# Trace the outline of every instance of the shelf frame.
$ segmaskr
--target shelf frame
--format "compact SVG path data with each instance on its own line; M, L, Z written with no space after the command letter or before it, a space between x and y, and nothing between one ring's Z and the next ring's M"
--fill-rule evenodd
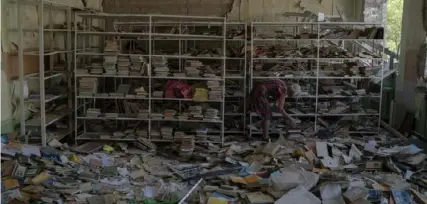
M327 42L334 45L333 41L339 41L353 43L353 47L360 42L366 41L384 43L385 39L347 39L321 38L321 29L330 26L344 27L349 25L352 29L356 26L379 26L384 28L384 24L357 22L298 22L297 18L295 22L251 22L251 53L249 65L249 81L248 86L252 89L255 81L271 79L315 80L315 93L305 96L297 97L299 98L315 100L315 112L307 114L289 114L295 117L314 117L314 128L316 132L319 128L318 119L324 117L351 116L378 116L377 132L380 132L380 119L383 89L383 81L385 61L385 57L373 57L333 58L320 58L320 49L321 43ZM319 93L320 80L326 79L333 80L358 80L362 79L373 80L380 80L381 82L379 93L374 95L346 96L326 96ZM254 62L271 62L280 63L288 60L299 61L316 60L315 76L272 77L255 75L254 69L255 67ZM299 43L304 42L309 42L316 45L316 57L303 58L305 57L261 58L255 57L254 49L256 45L262 45L266 46L285 42L294 42L299 48ZM381 62L379 69L381 75L361 76L335 77L321 76L320 63L335 61L362 61L375 68L374 62ZM368 113L364 112L336 114L321 113L318 106L321 98L322 101L329 99L331 100L338 99L350 99L353 98L360 98L379 99L378 113ZM293 31L298 33L301 26L310 27L317 30L313 32L318 35L316 38L304 39L289 39L267 38L259 38L255 36L258 26L268 30L272 26L293 26ZM250 113L248 121L253 126L253 117L257 117L257 114ZM384 48L380 49L375 49L376 53L384 54ZM255 132L249 127L249 138ZM353 131L352 133L365 133L367 131Z
M91 19L113 19L113 30L106 32L94 32L86 30L75 32L74 40L76 45L84 44L87 42L81 42L80 36L85 36L86 41L93 36L102 36L98 39L109 37L116 38L119 45L121 46L123 42L135 40L142 41L147 43L148 53L141 54L137 54L118 52L116 56L140 56L148 58L148 62L152 62L154 57L164 57L168 59L175 59L179 60L180 69L184 66L183 62L188 59L201 60L215 60L221 63L222 67L222 77L215 78L193 77L170 77L156 76L151 72L146 76L131 76L109 75L98 74L98 75L76 73L74 76L75 90L75 104L76 114L80 113L75 119L76 124L83 124L82 130L75 129L75 142L86 139L97 140L101 140L83 137L85 133L89 133L86 129L86 120L98 120L143 121L148 123L148 140L153 142L160 141L156 138L151 138L154 123L166 121L179 124L184 123L209 123L221 126L220 137L220 144L224 144L224 128L225 96L225 86L226 64L227 60L243 60L226 58L226 36L227 22L225 17L186 16L164 15L147 15L92 13L83 13L79 16L78 12L76 15L83 18L84 22L90 26ZM221 100L212 100L202 101L202 103L219 103L221 107L219 114L221 119L217 120L202 120L160 119L152 118L153 110L155 101L175 101L180 104L183 102L190 102L201 103L192 99L174 99L153 97L153 88L154 80L172 80L219 81L222 85L223 94ZM78 94L78 79L87 77L92 78L113 78L115 85L126 79L141 79L148 83L148 96L145 98L111 97L84 96ZM119 100L143 100L148 102L148 112L149 116L148 119L116 117L86 117L85 112L88 106L94 103L96 99ZM170 20L174 22L173 26L184 26L185 22L189 22L195 26L203 26L216 25L222 27L222 34L218 36L183 34L158 33L156 28L165 24L161 20ZM188 41L204 41L202 40L210 41L217 40L221 45L223 55L212 57L186 56L181 52ZM176 55L162 55L154 53L155 47L158 42L164 40L174 40L179 42L179 53ZM99 46L99 52L79 52L75 51L75 63L78 57L102 56L107 55L102 52L102 46ZM118 26L139 26L144 25L142 32L137 33L127 32L119 32ZM141 19L134 22L129 22L122 20L128 18ZM105 21L104 27L110 25L110 22ZM77 71L78 66L76 63L73 68ZM127 141L134 141L134 139L130 139ZM132 36L137 38L128 38ZM160 18L161 22L157 22Z

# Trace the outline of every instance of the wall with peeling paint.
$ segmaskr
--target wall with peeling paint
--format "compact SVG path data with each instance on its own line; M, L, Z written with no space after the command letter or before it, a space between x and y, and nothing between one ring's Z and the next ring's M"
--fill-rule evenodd
M323 1L315 0L234 0L234 3L230 13L228 14L230 21L284 21L288 20L283 17L283 13L288 12L299 12L306 10L316 13L322 12L326 15L338 15L338 11L337 8L341 8L345 14L349 21L357 21L361 20L362 12L362 5L361 1L335 0L321 0Z
M348 0L213 0L143 0L104 0L103 5L104 12L119 13L153 13L179 15L195 15L218 16L223 16L227 15L230 21L250 21L254 20L265 21L279 21L284 20L282 14L285 12L295 12L300 11L304 8L315 13L320 12L330 15L334 15L338 14L337 10L337 6L341 7L348 19L353 21L362 19L362 1Z
M1 4L2 8L1 10L2 28L1 30L2 38L1 44L3 52L15 52L16 48L13 44L19 45L18 34L15 29L17 29L17 4L13 3L9 3L3 0ZM12 93L13 90L19 90L18 83L13 83L13 81L7 81L7 77L6 77L2 66L1 77L1 111L2 131L9 130L12 123L13 117L20 117L18 112L13 112L12 100L18 103ZM36 5L24 5L26 1L22 0L20 1L24 3L21 6L23 26L24 29L38 29L38 10ZM24 50L38 50L39 41L38 38L39 37L38 32L24 32L23 34ZM54 10L52 13L54 24L60 24L66 22L66 13L62 10ZM81 0L51 0L49 1L64 5L68 5L77 8L82 8L84 7ZM96 10L102 10L102 0L89 0L87 6L89 8ZM64 48L64 35L60 34L55 34L54 41L56 41L55 46L60 48ZM49 6L44 6L44 24L49 25ZM52 41L45 33L45 47L47 48L51 45Z

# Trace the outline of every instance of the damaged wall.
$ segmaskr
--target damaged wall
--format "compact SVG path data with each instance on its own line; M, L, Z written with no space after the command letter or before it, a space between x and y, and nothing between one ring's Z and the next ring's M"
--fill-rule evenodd
M315 13L322 12L328 15L338 15L337 6L342 8L343 11L350 20L360 20L362 15L362 3L359 1L337 0L323 0L321 4L314 0L214 0L216 1L208 0L130 0L104 0L103 5L104 12L119 13L138 13L142 14L147 13L167 14L176 15L195 15L218 16L224 16L227 14L229 21L249 21L253 20L272 21L278 21L283 20L282 14L285 12L296 12L300 11L304 8Z
M16 50L12 43L19 45L18 34L16 31L12 31L9 29L17 29L17 4L12 4L2 1L2 13L1 11L2 19L2 45L2 52L14 52ZM19 121L19 113L17 112L13 113L12 99L17 103L16 95L20 92L16 92L15 96L11 95L13 90L19 90L18 83L14 85L13 81L8 81L3 70L4 70L3 64L2 62L1 83L1 90L2 94L1 111L2 131L6 131L11 128L13 116L17 116ZM38 29L38 11L36 5L21 5L23 28L26 29ZM36 32L24 32L23 35L24 49L38 49L39 41L38 31ZM50 2L58 3L71 6L77 8L83 8L82 0L50 0ZM54 23L62 23L66 22L65 11L55 11L51 14L53 15ZM97 10L102 10L102 0L89 0L86 7ZM44 24L48 25L49 14L47 4L44 9ZM55 39L59 42L64 42L60 34L56 34ZM45 46L51 45L46 34L45 33Z

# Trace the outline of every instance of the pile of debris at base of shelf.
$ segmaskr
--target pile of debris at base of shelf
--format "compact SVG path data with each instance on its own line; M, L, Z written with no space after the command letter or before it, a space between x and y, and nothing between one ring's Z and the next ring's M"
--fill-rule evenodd
M306 138L299 141L287 140L285 135L269 143L259 141L247 142L228 142L222 147L212 144L195 144L194 137L186 137L175 143L153 144L144 139L139 139L133 143L109 143L89 142L71 147L53 139L46 147L22 144L16 140L16 134L2 135L2 203L26 203L30 202L57 203L84 203L93 204L116 203L199 203L220 204L225 203L332 204L356 204L371 203L392 204L427 203L427 181L425 148L427 144L416 138L409 138L405 143L384 134L373 137L341 137L337 135L329 139Z

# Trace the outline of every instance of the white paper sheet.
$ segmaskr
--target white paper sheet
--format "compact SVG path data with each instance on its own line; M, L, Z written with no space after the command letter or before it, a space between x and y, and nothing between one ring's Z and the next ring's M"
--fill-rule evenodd
M341 187L339 184L326 184L328 185L321 186L320 189L321 196L322 200L329 200L339 196L341 196L342 192Z
M40 149L40 147L36 146L29 145L25 145L22 149L22 151L21 149L23 155L30 156L32 155L41 156Z

